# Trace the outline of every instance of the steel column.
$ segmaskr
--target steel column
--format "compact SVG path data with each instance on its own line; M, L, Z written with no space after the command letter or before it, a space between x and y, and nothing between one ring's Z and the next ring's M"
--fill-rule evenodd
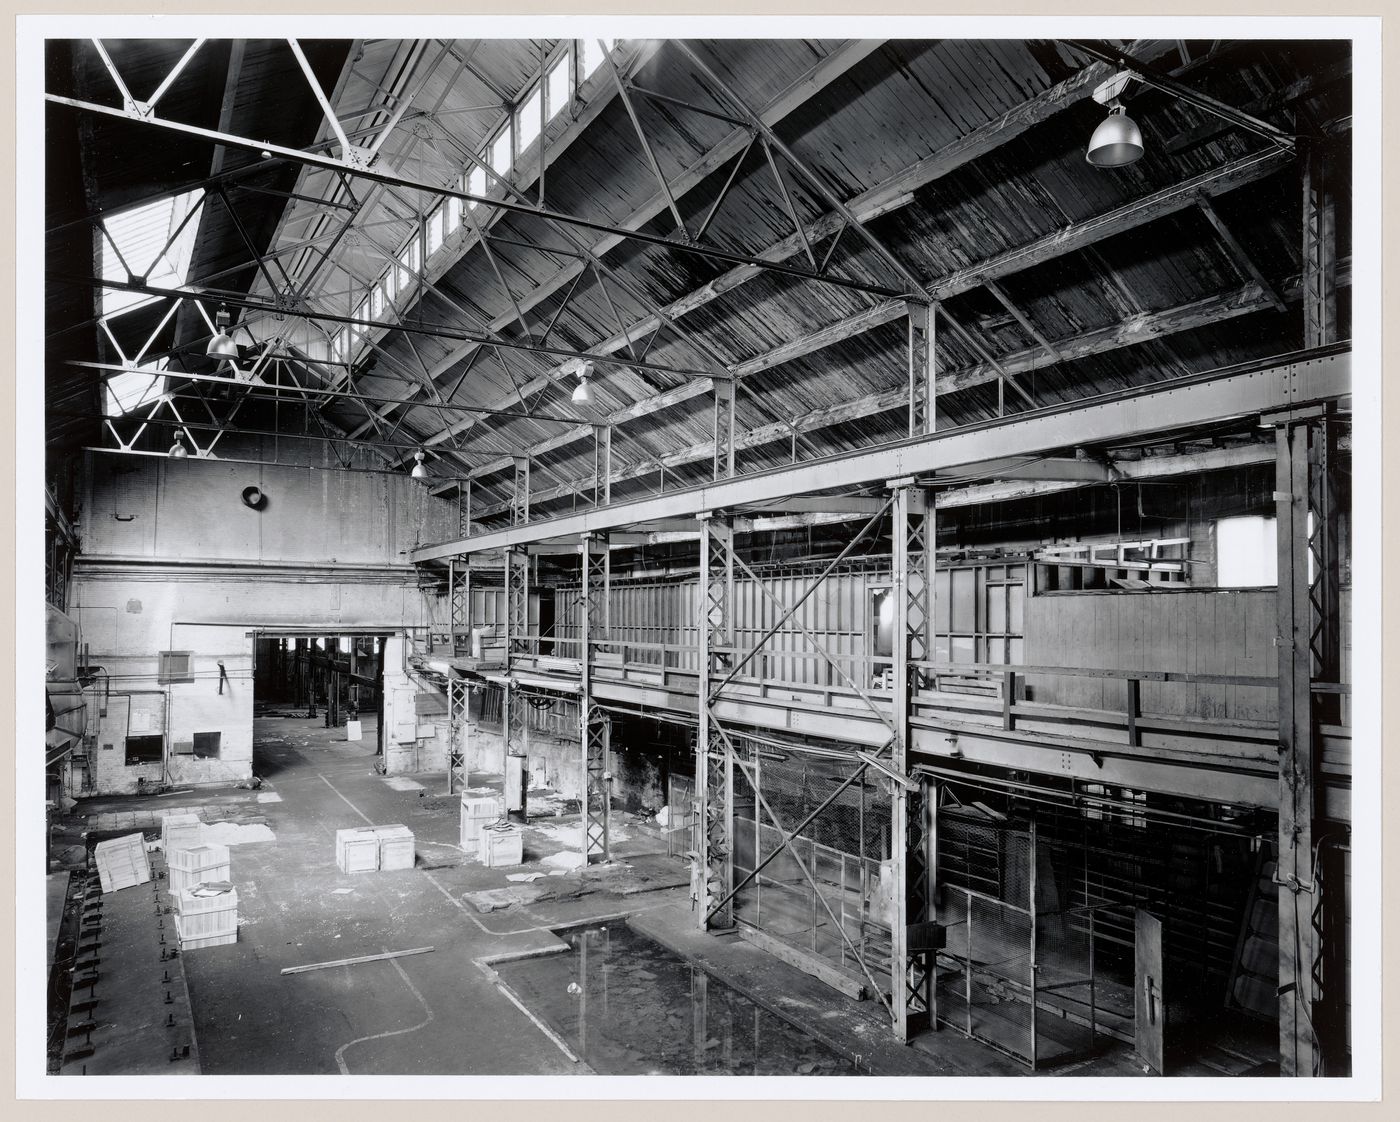
M896 725L891 765L902 777L910 774L911 715L922 675L912 663L931 660L934 535L934 515L926 492L906 480L896 482L892 539L892 575L895 609L893 663L894 695L891 709ZM893 896L891 974L893 1016L896 1035L906 1041L930 1023L932 1006L932 970L926 955L908 950L908 927L930 919L930 873L927 857L927 825L922 786L912 791L892 782L891 858L893 863Z
M716 380L714 384L714 396L713 433L714 437L713 478L717 480L732 477L734 473L735 389L733 382Z
M936 411L936 363L935 359L936 319L932 304L911 301L906 303L908 318L908 353L909 415L908 436L913 437L930 434L935 431Z
M1309 347L1326 345L1337 341L1336 280L1336 229L1335 200L1328 184L1323 154L1315 147L1310 147L1303 168L1303 277L1304 345Z
M467 554L449 559L449 620L451 636L451 650L454 657L470 654L473 623L472 613L471 569Z
M1283 1076L1313 1075L1316 1058L1315 1043L1308 1019L1313 998L1311 968L1315 950L1310 920L1315 903L1309 860L1312 849L1315 767L1311 705L1311 605L1308 583L1308 424L1281 425L1277 431L1277 501L1279 669L1279 855L1277 868L1279 921L1280 1068Z
M447 693L450 736L447 784L447 792L450 796L455 791L457 773L461 772L461 787L464 791L468 784L467 750L469 741L469 693L466 678L454 676L449 678Z
M607 636L607 601L609 593L607 574L608 545L606 536L587 535L581 538L579 547L581 584L579 609L581 642L579 716L582 753L582 850L586 864L597 858L610 861L609 823L610 813L609 745L611 721L606 712L593 702L592 684L596 647Z
M1337 695L1313 687L1319 683L1336 683L1341 675L1339 620L1340 607L1339 506L1335 474L1337 421L1330 406L1286 419L1276 430L1277 480L1279 687L1279 923L1280 1066L1284 1075L1308 1076L1346 1073L1345 1010L1346 899L1343 876L1323 876L1320 854L1327 837L1319 795L1320 725L1340 720Z
M704 882L697 917L701 929L733 927L733 909L729 897L733 882L733 760L726 747L711 708L714 682L723 675L731 658L733 627L733 532L730 520L707 513L701 520L699 595L697 627L699 640L698 725L696 744L696 792L701 824L698 860Z
M513 484L510 499L510 521L513 526L523 525L529 521L530 462L528 457L513 457Z

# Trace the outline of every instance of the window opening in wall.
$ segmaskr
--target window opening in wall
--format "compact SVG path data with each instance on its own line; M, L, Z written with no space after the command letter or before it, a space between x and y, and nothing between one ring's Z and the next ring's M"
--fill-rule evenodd
M158 683L163 684L189 682L194 682L191 660L192 651L163 651L159 653Z
M869 600L867 616L869 632L868 640L872 657L872 679L878 682L890 667L893 656L895 611L895 603L892 589L888 587L874 587L868 591Z
M569 65L569 54L565 50L549 70L546 86L546 111L551 119L555 116L568 104L570 96Z
M1216 524L1217 586L1224 588L1270 587L1278 585L1276 518L1260 516L1244 516L1219 520Z
M443 205L430 212L425 221L425 226L427 241L427 252L430 257L439 250L443 243Z
M164 737L160 734L128 736L125 741L125 765L130 766L161 762L163 757Z
M510 125L508 123L491 141L489 148L489 163L492 169L499 175L505 175L510 169L513 157Z
M221 739L221 731L208 731L206 732L197 732L193 734L193 755L197 758L216 759L220 757Z
M478 196L484 195L487 189L486 172L484 168L479 165L474 165L467 175L465 188L467 193ZM473 208L479 205L474 201L469 201L468 206Z
M604 58L603 52L599 45L599 41L595 39L584 39L579 41L579 82L583 81L593 74L602 63ZM605 41L610 51L616 44L618 39L610 39Z
M518 141L518 151L522 152L539 137L540 129L541 102L542 92L540 87L536 86L530 94L516 110L515 118Z

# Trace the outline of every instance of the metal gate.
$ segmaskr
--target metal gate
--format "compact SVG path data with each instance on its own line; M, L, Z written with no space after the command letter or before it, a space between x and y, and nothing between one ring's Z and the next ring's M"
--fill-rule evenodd
M946 944L938 958L936 1006L939 1023L960 1031L1036 1069L1091 1054L1099 1015L1094 966L1095 906L1070 907L1068 892L1058 882L1049 847L1039 844L1035 821L1013 821L991 810L941 806L938 813L939 921L946 926Z

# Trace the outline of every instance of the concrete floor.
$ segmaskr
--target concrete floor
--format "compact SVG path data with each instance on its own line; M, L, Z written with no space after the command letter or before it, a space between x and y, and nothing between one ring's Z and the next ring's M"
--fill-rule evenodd
M875 1002L854 1002L737 938L698 934L688 902L688 870L682 861L667 856L665 839L615 811L618 841L611 866L558 869L561 850L577 847L578 817L553 818L549 796L531 794L532 822L525 834L525 865L489 870L463 854L458 844L458 798L446 795L446 776L386 777L377 774L373 724L357 744L315 720L264 716L255 722L255 773L264 780L261 789L175 794L161 800L200 803L231 837L231 875L240 895L239 942L181 955L203 1074L408 1074L543 1075L588 1073L504 993L485 959L563 949L550 929L629 914L633 926L721 978L756 1003L803 1026L814 1038L860 1061L861 1071L890 1075L1025 1075L1025 1067L950 1030L926 1035L912 1048L895 1044ZM403 822L414 831L418 864L411 870L344 875L335 864L335 832L342 828ZM109 826L151 810L151 797L84 801L76 811L89 823ZM1141 1074L1127 1049L1117 1045L1073 1074ZM430 946L431 953L285 975L283 968ZM500 786L500 777L472 776L473 787ZM540 875L529 883L507 879L530 871Z

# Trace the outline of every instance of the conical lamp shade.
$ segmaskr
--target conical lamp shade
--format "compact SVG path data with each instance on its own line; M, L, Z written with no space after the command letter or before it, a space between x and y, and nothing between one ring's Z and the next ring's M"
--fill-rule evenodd
M239 358L239 349L234 340L227 333L219 332L210 341L206 353L210 357L235 360Z
M1118 106L1110 110L1110 115L1097 127L1092 136L1086 154L1087 163L1099 167L1121 167L1132 163L1143 155L1144 149L1141 131L1135 122Z
M415 452L415 464L411 472L411 477L417 479L422 479L427 478L428 472L424 464L424 453L420 452Z
M588 404L593 402L594 398L587 378L581 378L579 384L574 390L571 396L572 402L576 404Z

